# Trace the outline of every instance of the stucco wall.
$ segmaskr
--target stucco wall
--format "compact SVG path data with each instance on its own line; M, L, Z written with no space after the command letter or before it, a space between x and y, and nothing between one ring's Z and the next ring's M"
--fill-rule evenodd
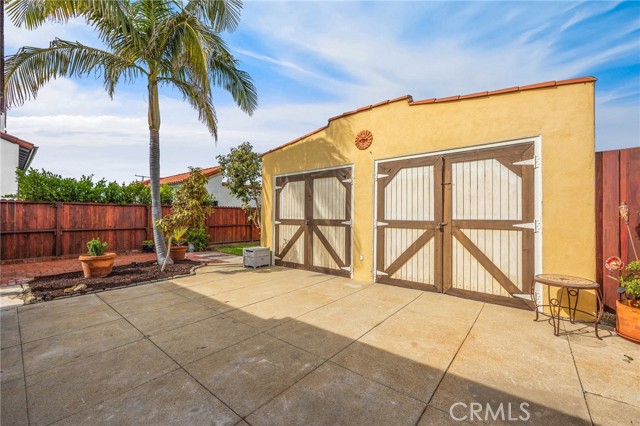
M536 89L455 101L411 106L406 99L332 120L328 127L298 142L263 156L263 184L262 245L272 247L273 229L273 182L276 175L350 164L354 164L354 219L353 262L355 279L371 281L373 274L374 160L494 143L537 136L541 136L542 154L542 222L543 230L542 263L543 272L577 275L587 278L595 279L595 183L594 82L588 82ZM374 134L373 145L361 152L354 145L355 134L367 128Z
M0 196L15 194L17 191L17 183L15 179L15 171L18 166L19 154L19 145L4 140L0 140Z

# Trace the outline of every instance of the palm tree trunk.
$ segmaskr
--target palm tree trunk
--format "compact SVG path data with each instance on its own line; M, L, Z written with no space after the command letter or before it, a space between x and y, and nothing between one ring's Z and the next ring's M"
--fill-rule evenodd
M149 103L148 106L148 118L150 134L150 146L149 157L151 196L153 227L154 239L158 264L161 265L166 261L172 264L171 259L166 260L168 255L163 232L155 224L156 221L162 218L162 210L160 194L160 140L159 136L160 118L157 81L150 78L148 86Z

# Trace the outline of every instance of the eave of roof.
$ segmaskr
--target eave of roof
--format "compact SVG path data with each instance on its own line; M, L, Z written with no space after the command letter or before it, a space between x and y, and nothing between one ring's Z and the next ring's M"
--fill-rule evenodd
M0 138L7 141L18 145L23 148L30 150L32 150L37 147L32 144L15 136L12 135L5 132L0 132Z
M18 160L19 162L18 167L22 170L27 171L36 154L39 148L33 144L5 132L0 132L0 139L5 140L8 142L15 144L19 146L19 155Z
M329 118L327 125L321 127L313 131L291 141L268 151L262 154L263 158L266 155L292 145L328 128L331 122L338 119L385 105L401 101L407 101L410 106L424 105L429 104L451 102L511 93L575 84L595 82L597 79L594 77L582 77L578 78L555 81L551 81L522 86L518 86L491 91L479 92L471 94L453 96L442 98L434 98L417 101L413 101L412 96L408 95L397 98L384 101L371 105L363 107Z
M160 178L160 184L178 184L183 182L188 179L192 172L183 173ZM201 173L207 177L211 177L216 175L222 171L222 166L215 166L210 168L201 169ZM150 180L148 179L142 182L149 185Z

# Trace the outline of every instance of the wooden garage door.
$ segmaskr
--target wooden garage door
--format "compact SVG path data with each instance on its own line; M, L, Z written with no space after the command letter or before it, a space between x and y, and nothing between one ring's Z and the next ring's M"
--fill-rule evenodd
M377 197L377 281L391 284L436 291L493 301L520 304L523 299L513 299L514 295L527 295L532 281L534 256L533 143L452 154L436 157L427 157L387 162L378 164Z
M312 270L320 272L349 277L351 273L351 194L352 188L351 167L276 178L275 207L275 247L276 265Z

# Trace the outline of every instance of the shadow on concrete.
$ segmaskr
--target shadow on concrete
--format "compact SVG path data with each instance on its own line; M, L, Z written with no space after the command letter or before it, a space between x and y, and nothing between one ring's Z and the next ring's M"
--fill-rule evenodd
M411 353L393 353L290 317L271 319L261 318L218 301L215 295L208 298L207 306L224 313L171 330L145 336L181 366L188 374L220 400L238 416L246 421L249 425L434 425L461 424L470 419L472 424L590 425L586 406L582 398L557 402L553 387L543 393L537 377L531 377L532 385L520 382L512 384L529 395L519 395L491 384L491 380L477 381L447 373L450 363L445 363L439 368L411 360ZM61 404L61 410L50 409L42 419L48 424L65 418L69 424L110 422L114 424L135 421L184 424L203 421L196 416L199 409L194 401L181 405L178 389L173 406L157 406L162 402L136 388L111 391L119 385L107 380L96 387L95 394L84 397L95 402L88 408L75 411L76 399L65 400L65 395L53 383L51 395L40 393L38 400L26 390L29 409L55 401L52 405ZM201 335L210 335L222 331L204 327L205 321L220 317L232 318L228 323L221 321L220 328L233 324L239 330L245 330L244 324L255 330L194 360L182 362L156 340L162 334L173 333L174 343L186 350L194 342L177 331L202 324ZM429 332L417 338L408 332L403 338L416 348L432 345L434 357L441 358L447 340L429 342ZM258 274L269 275L282 272L282 268L245 269L240 266L235 270L204 271L198 275L221 274L231 276L244 273L249 279ZM494 370L499 383L503 382L500 358L494 359L495 353L486 353L486 368ZM468 335L463 333L450 336L458 349L449 354L452 360ZM273 298L321 285L321 282L277 293ZM136 360L125 358L111 368L135 367ZM553 401L566 407L564 412L536 401ZM329 303L338 303L371 287L366 287ZM398 311L423 295L419 294L407 303L398 302ZM368 299L372 310L380 309L374 299ZM547 371L539 371L540 375L554 374L552 364ZM118 397L121 402L117 407L107 402ZM536 362L525 357L521 359L523 365ZM218 280L207 284L213 287L225 281ZM558 389L566 389L566 383L558 383ZM364 334L372 328L368 325L362 327ZM201 298L201 294L193 293L192 300ZM382 324L391 317L382 315ZM558 339L549 331L548 339ZM77 376L89 373L77 370ZM283 281L296 278L284 276ZM290 342L304 342L298 346ZM148 380L161 380L162 376Z

